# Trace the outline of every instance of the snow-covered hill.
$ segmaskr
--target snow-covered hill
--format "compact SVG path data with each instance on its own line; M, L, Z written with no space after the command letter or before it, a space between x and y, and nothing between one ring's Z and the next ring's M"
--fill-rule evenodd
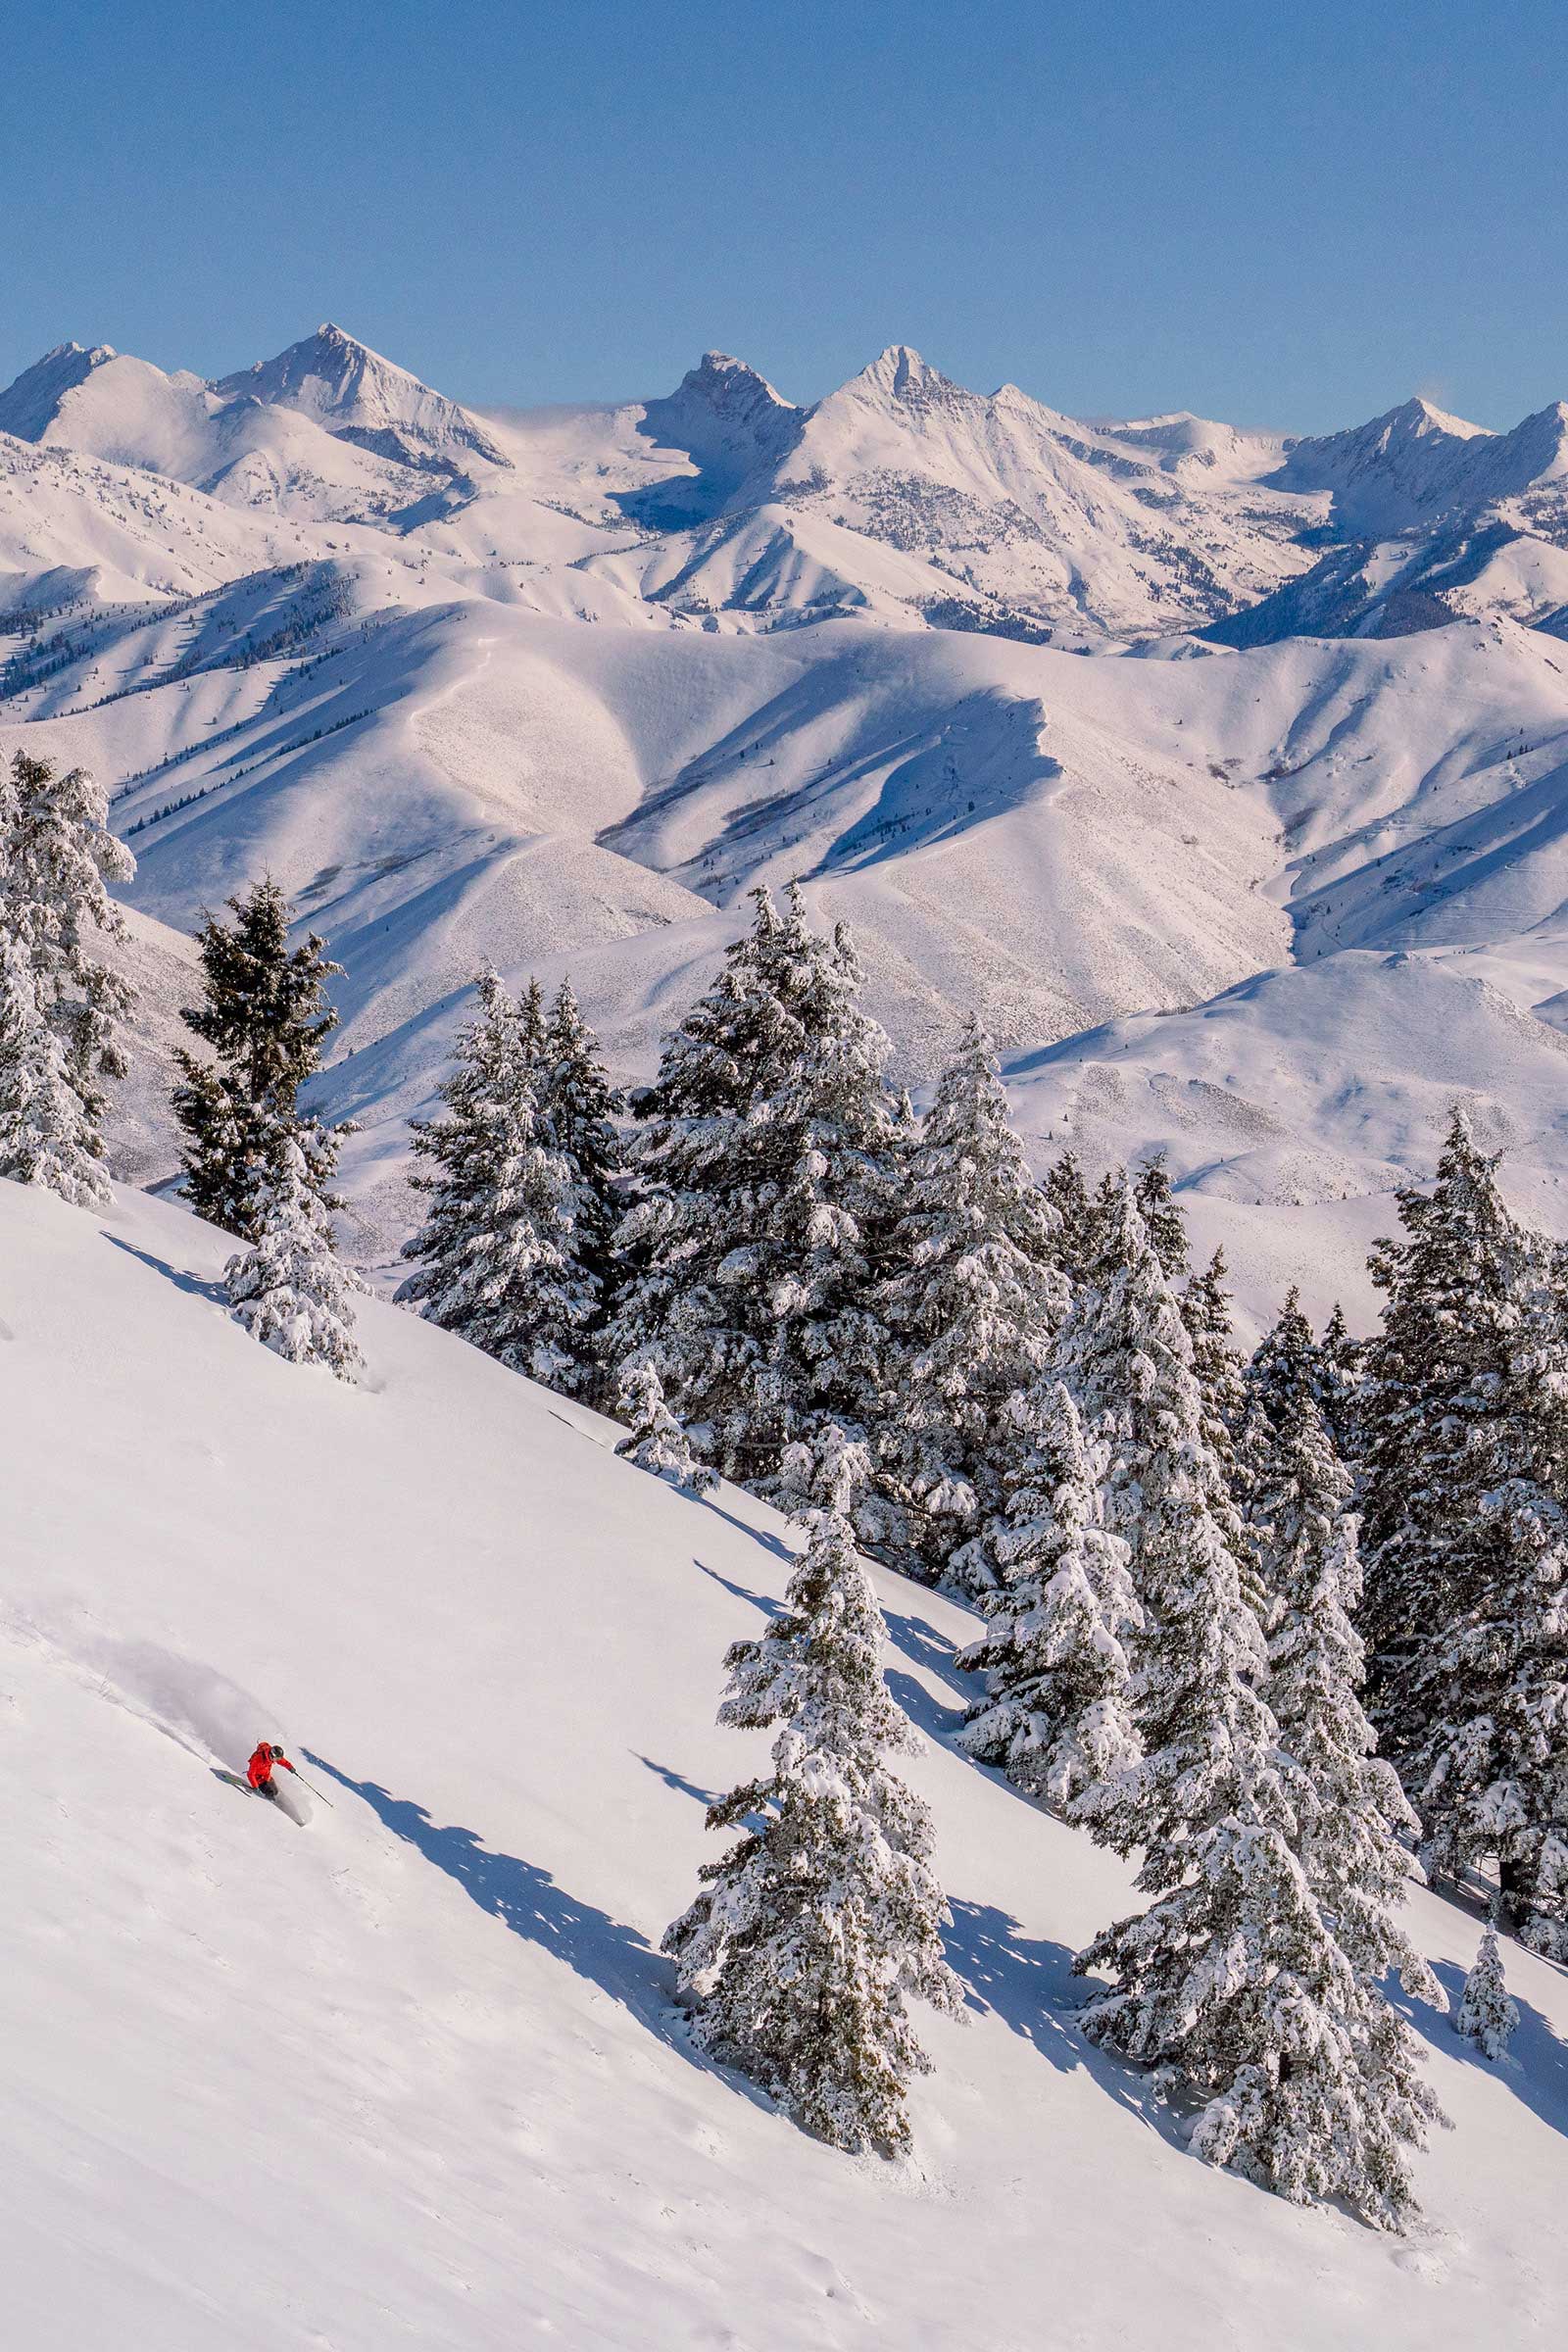
M1193 2158L1139 2081L1076 2039L1068 1955L1128 1899L1125 1870L950 1746L964 1690L951 1659L970 1621L940 1597L882 1575L890 1686L930 1739L909 1772L934 1809L969 2026L921 2020L937 2072L913 2093L916 2159L897 2170L831 2154L690 2051L656 1945L704 1858L703 1796L751 1768L753 1741L712 1724L724 1644L757 1630L787 1575L788 1531L732 1491L701 1503L613 1459L611 1428L391 1307L366 1307L367 1383L350 1390L257 1348L213 1299L222 1237L130 1192L103 1218L0 1184L0 1422L9 1438L7 1580L0 1614L6 2095L0 2102L0 2228L8 2341L24 2352L115 2340L177 2352L581 2346L1016 2352L1047 2343L1452 2352L1554 2342L1568 2287L1559 2214L1568 2178L1568 1995L1561 1971L1505 1946L1523 2022L1508 2065L1473 2059L1434 2011L1413 2007L1453 2130L1415 2162L1426 2226L1392 2242L1330 2211L1298 2211ZM303 1833L220 1780L263 1734L280 1736L326 1800ZM1451 1990L1475 1951L1477 1919L1425 1893L1408 1913L1414 1937Z

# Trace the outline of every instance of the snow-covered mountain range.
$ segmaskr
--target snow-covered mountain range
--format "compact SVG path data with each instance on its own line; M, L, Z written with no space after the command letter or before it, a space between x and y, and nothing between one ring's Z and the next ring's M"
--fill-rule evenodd
M741 361L710 352L670 395L617 406L476 415L329 324L272 359L212 382L109 351L63 345L0 393L0 741L95 767L141 866L131 893L160 1005L193 921L266 867L348 966L325 1102L362 1120L349 1177L368 1257L405 1226L405 1119L428 1102L476 963L573 976L623 1075L646 1072L670 1010L710 972L748 887L802 875L819 911L852 919L906 1077L929 1079L964 1007L978 1005L1010 1055L1042 1156L1073 1131L1092 1152L1170 1146L1186 1189L1273 1216L1330 1211L1325 1281L1354 1283L1362 1226L1402 1172L1430 1165L1441 1107L1462 1090L1552 1219L1559 1120L1550 1087L1497 1073L1558 1066L1568 992L1564 829L1568 769L1568 496L1562 409L1494 434L1415 401L1350 432L1295 441L1184 416L1085 423L1018 391L967 392L901 344L813 407L796 406ZM138 1168L172 1162L150 1099L125 1146ZM1324 1041L1365 1041L1334 1090ZM1412 958L1439 1019L1413 1018Z

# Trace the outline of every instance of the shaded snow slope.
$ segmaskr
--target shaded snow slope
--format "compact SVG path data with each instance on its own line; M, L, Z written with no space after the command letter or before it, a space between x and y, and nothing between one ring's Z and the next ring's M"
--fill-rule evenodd
M1075 2039L1067 1954L1128 1899L1123 1867L1028 1806L946 1744L962 1697L949 1650L972 1621L938 1597L884 1575L891 1687L933 1739L909 1772L934 1809L970 2025L924 2021L937 2073L913 2091L917 2161L896 2171L821 2149L688 2049L655 1944L704 1857L702 1794L741 1777L761 1743L713 1727L723 1644L758 1629L787 1576L784 1530L727 1489L704 1505L614 1460L610 1428L387 1306L366 1309L367 1386L351 1391L255 1348L212 1299L224 1242L176 1211L128 1194L102 1219L0 1184L0 1419L13 1445L0 1672L5 1852L0 2210L9 2342L24 2352L113 2337L172 2352L500 2350L537 2339L614 2352L710 2344L756 2352L895 2344L918 2352L1129 2342L1206 2352L1217 2342L1445 2352L1552 2342L1568 2284L1558 2215L1568 2179L1568 1992L1561 1973L1504 1946L1523 2020L1513 2066L1474 2062L1444 2020L1417 2006L1435 2086L1459 2128L1416 2162L1429 2224L1401 2245L1329 2212L1298 2212L1195 2161L1138 2081ZM331 1804L302 1832L214 1777L276 1734ZM1475 1919L1424 1894L1410 1909L1414 1937L1455 1991L1479 1933Z

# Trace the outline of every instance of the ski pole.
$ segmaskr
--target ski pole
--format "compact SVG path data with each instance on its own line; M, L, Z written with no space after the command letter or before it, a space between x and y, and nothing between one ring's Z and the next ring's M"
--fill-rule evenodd
M335 1809L331 1800L325 1798L323 1793L318 1789L293 1768L289 1767L294 1777L300 1779L303 1786L330 1809Z

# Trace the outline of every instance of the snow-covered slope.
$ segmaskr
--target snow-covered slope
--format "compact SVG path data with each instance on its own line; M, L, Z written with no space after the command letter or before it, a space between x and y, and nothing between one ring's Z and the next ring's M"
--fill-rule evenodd
M723 1645L759 1626L786 1577L787 1531L745 1496L687 1499L612 1458L610 1428L388 1306L365 1309L368 1380L355 1391L269 1356L226 1320L210 1289L226 1245L178 1211L128 1194L102 1219L0 1184L0 1412L12 1462L0 1658L4 1902L0 2226L8 2343L28 2352L113 2340L178 2352L503 2350L539 2339L605 2352L904 2347L910 2352L1021 2352L1040 2343L1451 2352L1553 2342L1568 2287L1559 2213L1568 2180L1568 1997L1562 1973L1505 1946L1523 2024L1507 2066L1467 2057L1446 2021L1417 2005L1435 2086L1457 2127L1416 2162L1427 2226L1399 2244L1328 2211L1298 2212L1194 2159L1137 2079L1076 2040L1068 1955L1129 1898L1126 1871L953 1752L963 1613L886 1575L890 1685L931 1739L909 1772L934 1808L969 2026L922 2021L937 2072L912 2094L917 2159L900 2170L832 2155L689 2050L656 1945L704 1858L703 1794L742 1776L760 1744L712 1725ZM303 1833L218 1779L275 1734L327 1800ZM1409 1924L1450 1989L1475 1951L1477 1919L1422 1894Z
M1291 445L1271 487L1328 496L1331 519L1328 548L1315 565L1250 609L1223 616L1209 632L1221 642L1245 646L1303 633L1391 636L1431 629L1467 614L1495 612L1562 635L1568 611L1568 406L1558 402L1523 420L1508 433L1491 433L1415 399L1359 428Z

